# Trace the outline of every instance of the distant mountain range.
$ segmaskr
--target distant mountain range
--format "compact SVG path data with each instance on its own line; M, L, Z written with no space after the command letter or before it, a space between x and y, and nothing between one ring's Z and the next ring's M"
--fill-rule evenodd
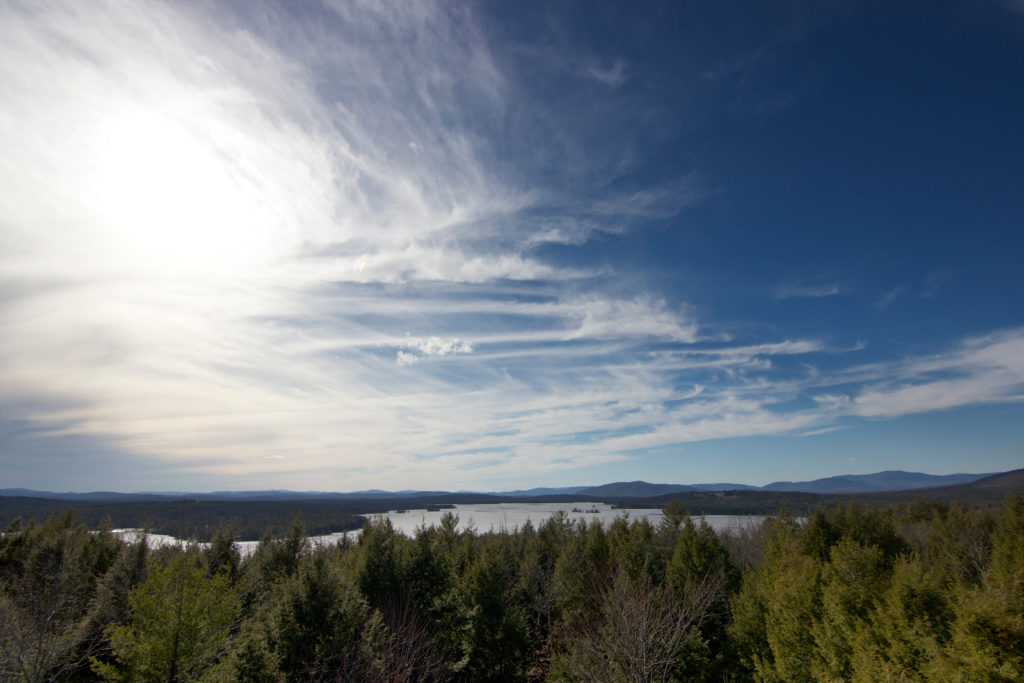
M582 489L576 493L583 496L637 498L644 498L687 491L697 490L694 486L670 484L655 484L642 481L634 481L632 482L616 482Z
M998 473L933 475L895 470L863 475L844 475L824 478L808 482L776 482L763 486L761 490L810 492L821 493L859 493L907 490L969 483Z
M833 494L902 491L969 483L991 476L995 473L935 475L895 470L863 475L842 475L801 482L774 482L761 487L730 483L688 485L678 484L651 484L643 481L621 482L580 489L576 495L620 496L624 498L643 498L675 493L698 491L734 491L739 490Z
M529 497L552 496L573 495L588 487L580 486L568 487L552 488L542 487L523 490L518 490L499 492L490 492L490 495L510 497Z
M990 476L994 473L937 475L893 470L861 475L842 475L801 482L775 482L761 487L732 483L696 484L658 484L641 481L619 482L587 487L538 488L488 493L464 492L459 493L521 498L560 496L594 496L600 498L646 498L684 492L711 491L760 491L834 494L902 491L971 483ZM13 496L87 502L111 501L122 502L157 501L184 497L199 500L231 500L364 499L400 498L452 495L450 492L410 490L397 491L369 490L343 493L331 492L299 492L284 490L250 491L218 491L207 493L177 492L146 492L132 493L98 492L82 493L38 491L20 488L0 489L0 496Z

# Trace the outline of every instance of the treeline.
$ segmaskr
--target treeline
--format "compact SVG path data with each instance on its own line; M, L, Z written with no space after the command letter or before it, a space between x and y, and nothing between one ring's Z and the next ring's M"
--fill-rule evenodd
M852 504L819 510L801 522L784 512L762 523L719 534L670 503L660 524L621 517L606 527L557 515L540 525L493 533L460 530L454 514L407 539L383 520L368 522L358 540L328 546L311 545L298 519L282 536L265 535L251 557L241 558L230 527L219 529L209 546L149 548L145 542L124 543L107 527L91 532L68 512L40 524L11 524L0 539L0 680L247 681L327 681L994 680L1024 680L1024 499L1011 496L999 510L970 510L935 502L914 504L898 511Z
M364 522L363 512L385 512L390 508L387 501L287 500L228 501L216 500L170 499L154 501L106 502L82 502L71 505L76 518L93 529L108 521L115 528L147 528L150 532L208 543L222 526L231 526L236 540L256 541L267 531L280 536L287 532L290 518L301 515L308 535L322 535L359 529ZM68 501L39 498L9 497L0 499L0 521L19 519L45 519L51 515L69 508Z

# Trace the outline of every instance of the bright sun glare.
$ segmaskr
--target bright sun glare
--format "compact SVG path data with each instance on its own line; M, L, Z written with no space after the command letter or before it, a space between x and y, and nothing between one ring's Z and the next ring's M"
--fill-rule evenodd
M99 202L104 230L113 241L106 246L110 258L162 274L170 272L217 277L235 273L265 256L266 243L259 238L259 225L253 208L238 180L231 176L229 160L214 144L191 132L181 123L157 114L142 113L111 124L99 164Z

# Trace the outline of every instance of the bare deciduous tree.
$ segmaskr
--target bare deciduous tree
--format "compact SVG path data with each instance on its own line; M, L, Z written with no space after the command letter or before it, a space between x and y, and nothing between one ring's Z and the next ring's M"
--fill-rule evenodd
M567 629L564 640L568 642L568 651L561 661L573 678L589 681L625 681L648 682L669 680L688 644L699 637L699 629L719 598L724 586L724 575L720 572L711 573L698 582L693 582L681 601L667 590L654 586L647 578L631 579L625 571L617 571L611 579L598 613L588 619L582 618Z
M28 595L19 600L0 595L0 679L12 681L41 681L70 671L77 662L70 661L79 642L78 622L65 614L69 611L57 591L43 595Z
M370 645L367 655L370 660L370 670L374 679L389 683L406 683L440 681L447 679L446 658L442 650L431 637L430 630L408 603L403 601L399 604L389 603L378 617L379 621L375 625L372 618L370 630L374 632L369 639Z
M731 560L735 566L741 569L758 565L763 559L763 552L765 540L765 534L764 521L760 519L752 519L748 518L736 523L728 529L718 535L728 552Z
M72 560L74 553L81 550L75 543L84 532L68 532L69 539L48 548L49 552L39 552L28 562L21 575L13 578L10 583L0 587L0 681L21 681L65 680L76 670L88 665L89 657L97 653L99 644L92 636L88 614L90 587L88 577Z

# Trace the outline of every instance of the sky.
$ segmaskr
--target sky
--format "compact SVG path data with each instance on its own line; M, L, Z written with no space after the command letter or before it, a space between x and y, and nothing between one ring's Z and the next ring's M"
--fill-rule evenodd
M447 489L497 490L619 481L763 483L894 469L935 473L1003 471L1024 466L1024 2L408 2L397 0L213 1L9 0L0 9L0 486L79 491Z

